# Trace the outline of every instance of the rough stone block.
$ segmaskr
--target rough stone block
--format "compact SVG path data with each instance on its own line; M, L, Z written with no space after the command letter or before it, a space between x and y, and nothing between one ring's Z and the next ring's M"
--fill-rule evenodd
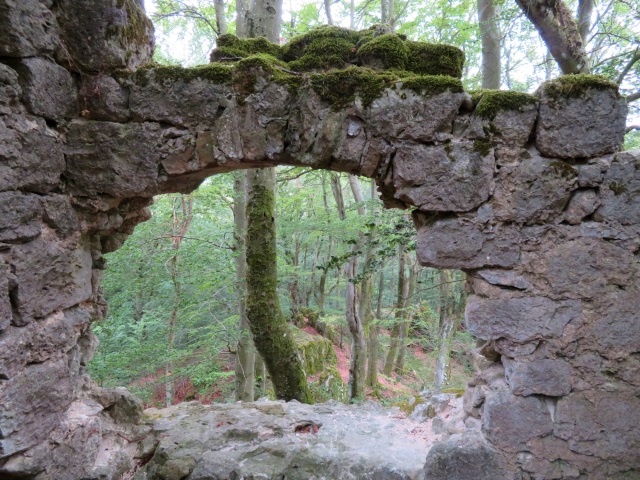
M20 192L0 192L0 241L4 242L25 241L31 240L37 237L41 233L40 216L42 209L42 204L39 196L35 195L23 194Z
M640 399L617 394L600 391L574 393L572 395L559 399L555 414L555 427L554 432L556 436L567 441L571 450L584 455L592 455L600 459L610 459L640 469L640 459L637 454L637 448L640 443Z
M62 150L54 133L48 129L43 119L19 115L0 116L0 191L20 189L33 192L43 193L53 190L59 183L61 174L65 166L65 162Z
M133 70L140 65L151 61L153 46L153 27L137 0L58 0L56 12L62 38L72 59L72 64L83 71L102 72L113 69L126 68Z
M599 202L597 190L592 189L588 189L586 190L579 190L573 194L564 212L564 217L567 222L572 225L580 224L583 220L595 211Z
M558 93L554 85L560 84L560 90L565 79L561 78L545 84L540 88L540 101L539 114L536 132L536 148L545 156L559 158L588 158L617 151L624 141L627 106L625 99L621 97L613 86L608 88L578 87L576 93Z
M52 241L41 237L29 243L14 246L6 259L14 271L17 283L14 299L16 313L18 317L13 320L19 326L24 325L35 319L44 317L59 308L68 308L88 299L91 295L92 259L88 246L72 237L66 242Z
M602 314L598 315L592 328L591 333L602 350L611 358L625 358L634 353L640 352L640 290L637 286L630 286L628 291L617 292L612 302L606 302L607 307Z
M474 269L486 267L511 267L517 263L520 255L519 234L517 229L509 225L486 226L476 222L458 218L438 220L427 224L423 223L424 214L414 213L414 222L418 227L416 252L421 265L437 268L451 268Z
M30 113L50 119L56 120L73 117L78 114L77 88L71 74L61 66L46 59L37 57L18 60L10 65L18 72L23 93L23 98Z
M0 411L0 460L13 454L29 448L45 440L48 435L59 423L64 413L73 400L73 389L69 369L64 360L60 359L54 361L31 365L14 377L3 382L3 387L0 391L0 403L3 407Z
M188 79L181 78L171 79L156 79L155 70L151 69L144 72L145 83L141 84L132 83L129 90L129 101L132 117L138 121L162 121L177 126L195 125L204 122L213 123L230 103L226 96L233 94L231 88L225 85L216 84L209 80L200 78ZM276 99L280 103L283 99Z
M517 395L527 396L537 394L554 397L569 395L571 389L571 367L566 361L559 359L543 359L528 361L519 361L503 356L501 361L505 367L505 375L512 392Z
M405 89L387 89L382 97L373 101L369 109L365 112L366 120L370 126L374 135L423 142L432 142L440 132L451 132L451 126L454 118L465 98L465 93L444 93L427 98Z
M623 225L640 225L640 151L631 151L617 154L612 162L600 191L600 206L593 217L599 221L616 221Z
M83 77L80 93L80 105L83 117L88 119L105 121L124 122L128 120L130 116L129 106L129 95L127 90L122 87L114 78L104 75Z
M4 0L0 6L0 57L30 57L46 53L53 53L59 43L59 29L55 18L51 11L45 6L41 0Z
M492 184L494 164L495 160L491 151L480 151L471 143L452 142L441 146L429 146L417 144L399 146L393 161L393 184L396 198L426 211L445 211L464 212L476 208L488 199Z
M158 146L162 129L158 124L146 123L123 124L109 122L75 121L70 125L65 152L67 160L67 168L65 175L70 192L86 195L107 194L115 197L138 196L156 193L159 157Z
M59 235L64 238L80 230L80 221L77 214L72 205L71 197L66 195L52 195L45 197L43 201L44 213L44 221L50 227L56 230Z
M490 442L502 450L513 452L526 449L527 442L537 437L547 435L553 431L553 422L549 410L541 399L533 396L527 397L516 396L507 391L500 391L486 397L483 415L483 424L482 431Z
M0 335L0 378L11 378L20 372L29 364L45 362L53 358L58 358L75 347L83 331L87 330L92 318L87 310L79 308L65 311L58 311L37 322L33 322L23 327L10 327Z
M534 127L537 116L537 105L533 104L524 106L519 110L501 110L497 112L494 118L490 119L481 117L476 115L471 116L469 128L464 134L470 138L483 138L489 135L492 142L512 147L517 146L525 146L528 142Z
M12 319L12 311L9 293L10 289L9 276L10 271L3 258L0 256L0 344L3 338L2 331L9 327ZM0 378L2 378L2 371L0 371Z
M570 322L582 319L582 302L573 300L563 301L554 301L548 298L539 296L508 299L489 299L471 295L468 299L465 314L465 319L469 332L478 337L487 340L504 338L518 342L526 342L546 338L556 338L562 336L564 327Z
M22 90L19 84L17 72L4 64L0 63L0 115L5 115L21 110L20 99Z
M426 480L507 480L512 478L504 469L500 468L500 456L497 451L486 444L478 438L470 438L463 442L454 440L435 444L429 451L427 456L424 471Z
M541 157L535 150L530 150L530 159L524 159L515 165L503 166L496 180L496 186L491 204L496 219L507 222L514 222L528 224L547 222L561 215L577 182L578 170L565 162Z

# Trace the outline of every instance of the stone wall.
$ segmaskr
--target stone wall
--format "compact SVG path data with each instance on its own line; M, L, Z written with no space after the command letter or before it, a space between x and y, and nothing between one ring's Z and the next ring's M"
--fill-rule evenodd
M87 377L86 366L97 346L89 325L106 314L100 284L105 262L102 255L118 248L137 224L147 219L153 194L192 190L207 176L236 169L286 164L351 172L375 178L387 207L414 207L420 263L437 268L460 268L467 272L470 295L465 318L469 331L485 342L475 355L478 373L465 394L465 412L480 423L482 436L469 442L492 467L486 478L523 479L631 479L640 476L640 199L640 152L617 153L623 140L626 104L607 83L587 78L583 84L561 79L541 86L536 98L514 103L508 94L487 94L478 101L465 93L422 95L398 83L365 108L359 98L337 111L305 83L293 90L257 66L254 93L240 95L231 82L219 82L211 71L177 72L161 68L134 69L151 59L152 29L136 0L0 0L0 476L7 478L64 479L117 478L151 453L143 438L149 428L139 422L141 405L124 390L101 390ZM434 448L426 465L439 465L428 478L448 478L442 462L458 475L475 473L456 452L461 437Z

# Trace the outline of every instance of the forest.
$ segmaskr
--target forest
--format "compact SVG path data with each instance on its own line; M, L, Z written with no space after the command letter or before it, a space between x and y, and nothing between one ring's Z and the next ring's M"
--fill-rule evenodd
M103 292L110 308L106 319L92 326L101 344L90 366L91 376L104 387L127 385L149 405L160 406L195 399L207 402L249 401L265 396L314 402L334 399L347 402L371 399L401 406L425 388L459 392L473 373L471 352L477 341L464 329L465 273L419 267L415 254L415 232L409 211L384 208L371 181L346 174L301 168L281 167L211 176L194 193L157 196L150 220L138 227L121 249L108 255ZM192 65L208 63L210 52L233 34L241 38L263 36L280 45L327 23L361 31L379 26L411 40L454 45L465 53L462 81L467 92L498 88L533 93L540 83L563 74L593 72L614 81L628 101L629 116L625 148L640 148L640 5L626 0L558 2L557 16L568 15L574 32L535 17L537 0L434 0L429 2L389 0L283 2L211 0L146 0L156 31L156 63ZM269 30L246 28L269 3L279 4ZM269 344L272 332L279 332L281 338ZM583 41L575 49L570 34Z

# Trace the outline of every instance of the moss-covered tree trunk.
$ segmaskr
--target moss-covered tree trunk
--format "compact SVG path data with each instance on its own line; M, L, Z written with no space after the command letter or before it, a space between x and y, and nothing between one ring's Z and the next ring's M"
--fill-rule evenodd
M255 351L246 312L246 277L247 273L246 254L246 247L245 243L247 223L246 212L246 175L244 171L234 172L234 223L236 278L236 288L238 299L238 309L240 338L236 347L235 370L235 400L249 402L254 400L255 366Z
M248 267L247 284L247 313L256 348L262 357L270 375L277 398L289 401L294 399L304 403L311 403L312 399L307 384L307 379L287 322L282 314L277 292L277 275L276 238L274 210L275 169L259 169L250 171L247 176L248 201L247 206L247 263Z

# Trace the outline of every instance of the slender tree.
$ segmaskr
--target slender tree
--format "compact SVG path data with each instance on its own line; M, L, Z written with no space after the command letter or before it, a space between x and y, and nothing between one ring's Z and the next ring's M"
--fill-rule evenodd
M482 43L482 88L491 89L500 89L501 66L500 47L500 34L498 20L494 0L477 0L479 26Z

